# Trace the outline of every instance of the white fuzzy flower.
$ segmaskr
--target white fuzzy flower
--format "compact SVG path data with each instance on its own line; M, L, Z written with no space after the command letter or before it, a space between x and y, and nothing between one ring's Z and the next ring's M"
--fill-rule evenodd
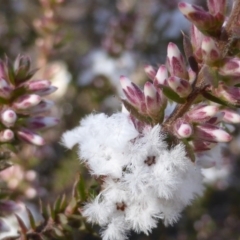
M81 121L80 127L68 132L63 135L63 142L67 147L71 147L77 143L79 144L79 156L82 161L86 163L92 175L97 177L104 176L104 181L102 185L102 189L98 196L89 203L86 204L83 210L83 215L87 218L89 222L96 223L103 227L102 236L104 240L126 239L127 233L131 230L148 234L156 227L159 219L162 219L166 225L176 222L185 206L189 205L196 196L201 194L203 189L201 171L199 167L189 160L186 154L184 145L180 144L170 149L165 141L165 137L161 132L161 128L158 124L154 127L146 126L139 132L136 130L128 114L124 113L118 113L109 117L104 114L91 115Z

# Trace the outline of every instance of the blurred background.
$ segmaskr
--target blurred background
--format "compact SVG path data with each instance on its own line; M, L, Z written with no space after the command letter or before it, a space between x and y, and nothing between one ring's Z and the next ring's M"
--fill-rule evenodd
M19 154L14 158L14 165L0 173L0 194L10 195L10 199L25 203L35 214L38 219L38 202L40 197L43 204L52 203L58 196L63 194L70 195L74 183L79 175L84 177L87 186L93 184L86 170L79 162L77 155L74 151L67 151L61 146L60 141L62 133L75 127L84 116L92 112L103 112L110 114L121 109L121 89L118 82L120 75L124 75L140 85L148 80L143 67L149 64L155 67L165 62L167 45L170 41L176 43L182 49L182 31L188 34L189 24L180 13L177 8L178 0L74 0L9 0L0 2L0 53L1 59L6 55L13 59L19 54L30 55L34 67L39 69L34 79L50 79L59 90L50 96L56 104L52 111L52 115L61 118L60 125L47 131L45 135L48 144L43 147L35 147L27 145L22 145L19 150ZM193 239L202 240L235 240L240 239L240 166L239 162L240 146L239 128L232 129L236 137L229 146L223 146L224 152L224 168L205 170L206 191L204 197L197 200L183 212L182 217L179 222L172 227L164 227L161 223L150 236L132 234L130 240L189 240ZM78 233L74 239L97 239L89 235ZM199 0L186 1L205 6L205 1ZM6 237L0 234L0 240Z

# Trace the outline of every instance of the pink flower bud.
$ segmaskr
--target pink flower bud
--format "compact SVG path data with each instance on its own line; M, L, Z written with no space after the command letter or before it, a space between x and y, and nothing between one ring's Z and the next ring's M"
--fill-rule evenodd
M202 8L195 5L192 5L184 2L180 2L178 5L179 9L187 19L193 23L200 31L206 34L216 35L220 34L221 27L223 23L224 19L224 16L220 13L219 13L214 16L207 12Z
M195 140L190 143L192 145L195 152L204 152L210 150L217 145L215 144L217 143L210 142L199 140Z
M11 127L14 126L15 123L17 119L17 115L16 114L13 110L9 109L4 110L1 114L1 120L3 124L7 127Z
M231 141L232 137L225 131L216 126L209 124L202 124L204 125L200 125L196 126L195 131L195 136L200 139L211 142L227 142Z
M187 79L188 77L186 67L183 56L178 48L176 44L170 42L168 45L167 52L167 61L169 69L171 76L176 76L180 78L184 78Z
M27 129L26 129L23 128L18 131L17 132L18 137L22 140L35 145L41 146L45 144L45 142L43 138L39 135L34 132Z
M236 111L229 109L225 109L221 111L224 113L223 121L229 123L240 123L240 113L239 115Z
M191 39L192 47L193 47L194 55L198 60L201 60L202 58L202 52L201 50L202 42L204 35L198 30L196 26L192 24L191 27L190 35Z
M172 90L174 90L180 97L184 97L183 98L188 96L192 89L192 88L189 82L186 80L173 76L173 77L168 78L167 80L168 84Z
M2 79L0 79L0 95L2 98L9 99L11 97L12 91L13 90L11 86L6 80Z
M120 82L124 93L130 103L143 113L147 112L146 111L146 108L145 99L144 95L142 91L137 85L132 82L127 78L123 76L120 77Z
M216 92L216 95L233 104L240 104L240 89L237 87L230 87L226 86L223 82L220 82L218 88Z
M36 130L44 129L55 126L55 125L59 123L59 119L52 117L45 117L40 116L36 117L28 118L26 121L26 126L31 129Z
M148 65L147 64L144 68L145 71L148 76L151 80L155 80L154 79L156 75L156 70L152 67L154 66Z
M163 113L163 104L164 106L166 101L163 101L163 96L161 96L152 83L148 82L145 83L144 88L145 101L147 108L147 112L151 117L158 118L158 120L162 119L164 115L159 113L161 112ZM162 116L160 116L161 114Z
M197 105L188 112L186 116L192 122L204 122L208 120L212 117L216 115L219 109L218 106L206 105Z
M43 99L39 104L29 109L30 112L33 113L42 113L50 110L54 104L54 102L50 100Z
M220 13L224 15L226 6L226 0L208 0L207 3L208 4L208 8L211 14L216 15L214 14Z
M193 132L192 126L189 123L182 119L178 119L175 124L174 126L174 130L178 137L183 138L187 138L191 136Z
M225 61L224 62L222 67L220 68L219 69L219 73L224 76L238 76L239 78L240 74L240 59L238 58L227 58L223 60Z
M28 81L28 82L24 84L26 88L30 91L36 91L40 90L45 89L51 86L51 82L47 80L31 80L33 81Z
M201 48L202 50L202 54L203 60L207 63L215 63L215 62L220 60L220 52L215 42L212 38L205 36L203 39Z
M154 85L156 86L163 85L167 85L168 72L166 67L165 65L161 65L158 70L155 77L154 81Z
M40 103L41 99L41 97L35 94L28 94L30 95L25 95L20 97L15 101L13 105L16 109L20 110L24 110L32 107L35 106Z
M36 94L40 96L45 96L50 94L56 91L58 88L54 86L50 86L46 88L41 90L35 91L35 95Z
M13 131L9 129L6 129L0 132L0 142L9 142L13 140L14 136L14 135Z

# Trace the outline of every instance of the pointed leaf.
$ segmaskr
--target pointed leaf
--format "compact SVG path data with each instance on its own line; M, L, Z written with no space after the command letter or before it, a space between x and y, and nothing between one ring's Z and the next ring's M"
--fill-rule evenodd
M182 104L186 102L187 101L183 98L182 98L175 92L170 88L167 86L162 85L159 87L161 87L163 92L166 97L175 102Z
M18 223L21 230L21 232L24 236L25 235L28 229L27 228L27 227L21 218L16 214L14 214L16 218Z
M33 216L30 210L26 207L27 212L30 225L33 230L36 228L36 224Z

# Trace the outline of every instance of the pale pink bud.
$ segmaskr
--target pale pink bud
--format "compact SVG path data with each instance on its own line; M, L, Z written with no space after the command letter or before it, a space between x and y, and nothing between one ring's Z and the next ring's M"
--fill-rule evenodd
M187 138L191 136L193 132L192 126L187 122L182 119L178 119L180 120L177 120L174 126L174 130L179 138Z
M148 82L146 82L144 86L145 104L146 102L147 109L147 113L151 116L155 118L158 118L158 120L162 120L163 116L163 108L165 108L165 102L166 102L157 90L152 83ZM159 113L162 112L162 114Z
M146 73L151 80L155 80L154 79L156 75L156 70L152 67L154 66L149 65L145 65L144 69Z
M14 125L17 119L17 117L16 113L12 110L11 109L8 109L4 110L1 114L1 120L3 124L7 127L15 126Z
M206 155L202 155L204 156L201 156L201 158L196 160L196 165L200 166L202 168L207 169L215 166L216 165L216 161L212 158Z
M223 121L229 123L240 123L240 114L233 110L229 109L225 109L221 111L224 113Z
M123 76L120 77L120 82L124 93L130 103L142 112L146 112L146 107L144 94L140 88L138 88L138 86L132 82L127 78Z
M202 50L202 54L203 60L207 63L213 63L220 60L220 52L214 40L210 37L205 36L203 39L201 48Z
M34 106L35 106L40 103L41 99L42 98L38 95L34 94L28 94L30 95L25 95L20 97L15 101L13 105L16 109L23 110L30 108Z
M9 142L13 140L14 136L14 135L13 131L9 129L6 129L0 132L0 142Z
M219 69L219 73L224 76L240 76L240 59L238 58L227 58L223 60L225 61L224 62L222 67L220 68Z
M167 85L168 72L166 67L165 65L161 65L158 70L155 77L154 81L154 85L156 86L163 85Z
M54 104L54 102L50 100L43 99L39 104L29 109L30 112L33 113L42 113L50 110Z
M52 127L59 123L59 119L52 117L45 117L40 116L36 117L28 118L26 121L26 126L31 129L38 130L47 128Z
M183 56L178 48L176 44L170 42L168 45L167 52L167 61L169 69L169 71L172 76L176 76L180 78L188 78L186 67Z
M41 90L35 91L34 93L40 96L45 96L50 94L56 91L58 88L54 86L50 86L46 88Z
M226 4L226 0L208 0L207 2L208 8L211 14L215 15L215 14L219 13L224 14L225 12Z
M201 50L202 42L204 36L197 28L193 23L191 26L190 37L191 37L191 41L195 57L199 60L203 59L202 58L202 54Z
M200 139L211 142L227 142L231 141L232 138L230 134L229 134L225 131L216 126L209 124L203 124L205 125L200 125L196 126L195 132L195 136Z
M12 92L12 88L8 82L4 79L0 79L0 96L6 99L9 99L11 96Z
M191 109L187 114L188 119L192 122L204 122L208 120L212 117L216 115L219 109L219 107L218 106L208 105L198 105Z
M45 89L51 86L51 82L47 80L33 80L31 81L30 81L24 84L26 88L30 91L36 91L40 90Z
M29 143L40 146L44 145L45 143L44 139L39 135L34 132L29 130L30 129L26 129L22 128L21 130L17 131L17 134L20 139Z
M208 34L213 35L217 35L217 37L220 33L221 27L223 23L224 19L224 16L220 13L219 13L214 16L207 12L202 8L195 5L192 5L184 2L180 2L178 5L179 9L187 19L193 23L199 30L208 35Z
M173 76L174 77L169 77L167 80L168 84L172 90L174 90L180 97L184 97L183 98L188 96L192 89L192 88L189 82L186 80Z
M195 140L189 143L192 145L195 152L204 152L210 150L217 145L215 144L217 143L210 142L199 140Z

